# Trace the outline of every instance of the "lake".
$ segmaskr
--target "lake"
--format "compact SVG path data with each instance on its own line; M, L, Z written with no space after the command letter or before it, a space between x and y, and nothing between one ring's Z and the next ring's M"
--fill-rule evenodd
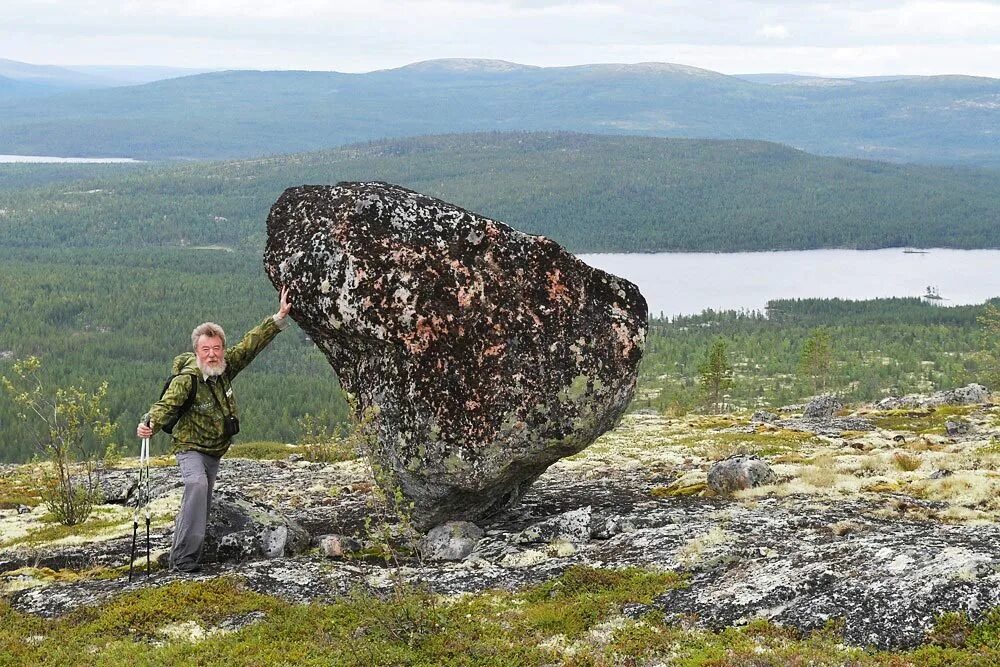
M129 158L89 158L67 157L43 156L9 155L0 155L0 163L139 163L142 161Z
M920 297L932 286L943 298L940 305L978 304L1000 295L1000 250L969 250L929 249L920 254L908 254L898 248L866 251L852 250L827 250L727 253L587 254L578 256L587 263L636 283L648 302L650 315L696 314L706 309L723 310L746 309L763 310L769 300L783 298L818 298L869 299L881 297Z

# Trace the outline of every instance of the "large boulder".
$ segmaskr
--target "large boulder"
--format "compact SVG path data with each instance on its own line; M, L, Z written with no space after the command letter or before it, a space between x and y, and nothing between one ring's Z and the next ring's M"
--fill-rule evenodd
M270 210L264 265L274 286L289 285L293 303L292 317L319 346L362 412L374 415L370 453L385 474L384 486L397 488L411 507L414 524L426 528L450 520L478 521L519 498L549 464L581 450L617 423L632 398L646 333L647 305L635 285L582 263L548 238L528 235L445 202L385 183L342 183L335 186L305 186L287 189Z

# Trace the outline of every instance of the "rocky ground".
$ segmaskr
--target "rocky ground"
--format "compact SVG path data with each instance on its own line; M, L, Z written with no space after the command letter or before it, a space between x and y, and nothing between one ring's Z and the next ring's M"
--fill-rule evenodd
M517 506L480 525L485 535L466 540L472 552L460 560L433 561L417 552L400 551L387 563L379 555L382 543L400 544L401 526L386 520L367 466L359 460L340 463L224 458L217 486L216 530L205 571L184 578L242 577L250 589L301 602L334 598L359 587L378 590L411 580L446 595L497 588L512 589L551 578L575 563L610 568L640 566L684 572L688 584L662 595L650 605L673 617L715 628L742 624L759 617L805 630L836 624L849 644L899 648L919 645L941 612L962 611L976 620L1000 602L1000 410L981 395L974 404L951 405L929 397L907 397L896 402L815 413L801 407L769 415L668 418L653 414L632 414L588 449L549 468ZM152 473L152 574L127 581L132 535L131 468L112 471L105 483L107 499L91 520L71 531L55 529L39 504L0 510L0 583L14 608L51 618L139 587L160 586L181 577L154 566L168 548L181 491L177 471L166 458ZM715 494L706 483L713 463L740 454L756 455L772 469L771 483L729 494ZM9 466L2 471L0 490L30 485L30 468ZM624 612L637 617L650 609L637 604ZM144 555L144 528L140 530L140 551Z

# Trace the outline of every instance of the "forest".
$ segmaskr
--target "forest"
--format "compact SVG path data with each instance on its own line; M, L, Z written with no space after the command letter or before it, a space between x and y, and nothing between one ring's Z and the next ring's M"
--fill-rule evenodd
M681 250L723 251L831 247L869 248L891 246L1000 247L1000 172L907 166L813 156L767 142L682 140L550 133L487 133L372 142L324 152L229 162L161 165L0 165L0 375L10 375L14 361L37 355L46 387L108 385L108 405L120 445L131 444L136 420L158 396L174 355L187 350L190 328L205 319L222 323L233 341L277 308L277 293L264 277L260 257L268 208L284 188L298 184L377 179L399 183L504 221L523 231L547 235L574 252ZM816 377L801 372L803 351L821 330L830 361L822 386L856 400L954 386L982 377L980 307L939 308L910 299L863 302L820 301L772 302L767 312L705 312L698 316L652 320L634 409L676 412L703 407L698 370L709 350L722 340L734 371L726 409L747 409L798 402L816 390ZM318 349L296 327L280 336L238 382L245 440L293 441L302 435L301 422L307 415L332 428L345 422L347 409L336 378ZM0 392L0 460L21 461L32 456L32 424L19 421L12 402ZM166 439L156 439L154 449L164 451Z
M42 359L42 378L50 388L75 385L92 389L107 380L109 416L118 424L117 443L132 447L136 420L158 396L175 355L188 349L190 329L203 320L222 322L232 342L277 308L277 293L264 276L257 254L185 248L89 249L5 249L0 252L0 375L11 375L14 360L36 355ZM829 331L831 360L827 389L855 400L871 400L885 395L948 388L981 378L981 306L937 307L912 298L858 302L834 300L772 301L767 312L705 312L698 316L651 320L634 408L673 413L702 408L698 366L714 342L723 339L736 374L727 409L775 407L805 399L815 388L798 366L808 337L819 328ZM301 421L310 414L332 429L347 421L347 407L332 369L312 342L295 326L280 335L236 382L243 425L240 440L296 441L303 435ZM32 456L34 423L18 421L13 403L0 392L0 461L24 461ZM165 451L167 440L157 435L154 451Z
M825 248L943 247L960 248L1000 247L1000 171L903 165L816 156L768 142L616 137L562 133L487 133L381 141L320 152L239 161L164 165L87 165L91 178L70 179L88 172L79 165L0 165L0 245L7 248L74 247L172 247L220 245L255 253L264 245L264 222L270 207L285 188L303 184L331 184L347 180L384 180L420 191L507 223L521 231L548 236L574 252L737 251Z

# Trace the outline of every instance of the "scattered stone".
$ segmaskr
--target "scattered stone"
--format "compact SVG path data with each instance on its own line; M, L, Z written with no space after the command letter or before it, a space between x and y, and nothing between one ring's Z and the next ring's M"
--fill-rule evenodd
M289 188L270 209L264 265L273 285L289 286L295 305L292 316L324 353L344 387L356 396L361 414L374 414L369 453L387 474L383 486L401 491L417 528L428 528L450 520L477 521L518 500L545 469L561 458L580 451L617 423L632 399L647 326L646 301L632 283L588 266L547 238L528 235L453 205L393 185L372 182Z
M728 494L734 491L746 489L777 482L777 476L767 463L754 456L735 456L716 463L711 467L708 473L707 483L709 488L717 494Z
M844 407L842 402L837 396L826 394L813 398L806 406L803 411L803 418L820 419L831 419L835 414Z
M20 504L17 509L18 514L29 514L32 512L32 508L24 504Z
M358 551L362 549L362 545L360 541L352 537L332 534L319 537L319 548L328 558L342 558L345 554Z
M751 423L773 423L779 418L776 414L762 410L758 410L751 415L750 420Z
M808 418L803 417L779 420L776 425L786 429L808 432L830 437L841 437L845 431L875 431L875 425L868 419L860 417Z
M989 397L989 390L982 385L973 383L963 387L950 390L936 392L930 396L917 394L913 394L900 397L888 397L877 402L874 407L882 410L911 408L917 408L936 407L942 405L963 405L985 403Z
M638 529L632 519L627 516L615 515L604 517L591 516L591 537L595 539L606 540L622 533L633 532Z
M946 434L950 437L955 437L969 433L971 429L971 425L967 422L963 421L949 420L945 420L945 426Z
M953 471L944 469L939 469L930 475L930 479L940 479L948 477L953 475L954 473Z
M904 443L907 441L906 440L905 436L901 434L898 434L893 437L893 441L899 443Z
M423 557L430 561L456 561L464 559L471 554L480 540L484 535L484 531L476 525L469 522L448 522L433 529L422 539L418 548Z
M577 510L570 511L532 525L522 531L514 538L514 542L519 544L550 543L559 540L570 542L587 542L591 536L591 521L592 507L588 506Z

